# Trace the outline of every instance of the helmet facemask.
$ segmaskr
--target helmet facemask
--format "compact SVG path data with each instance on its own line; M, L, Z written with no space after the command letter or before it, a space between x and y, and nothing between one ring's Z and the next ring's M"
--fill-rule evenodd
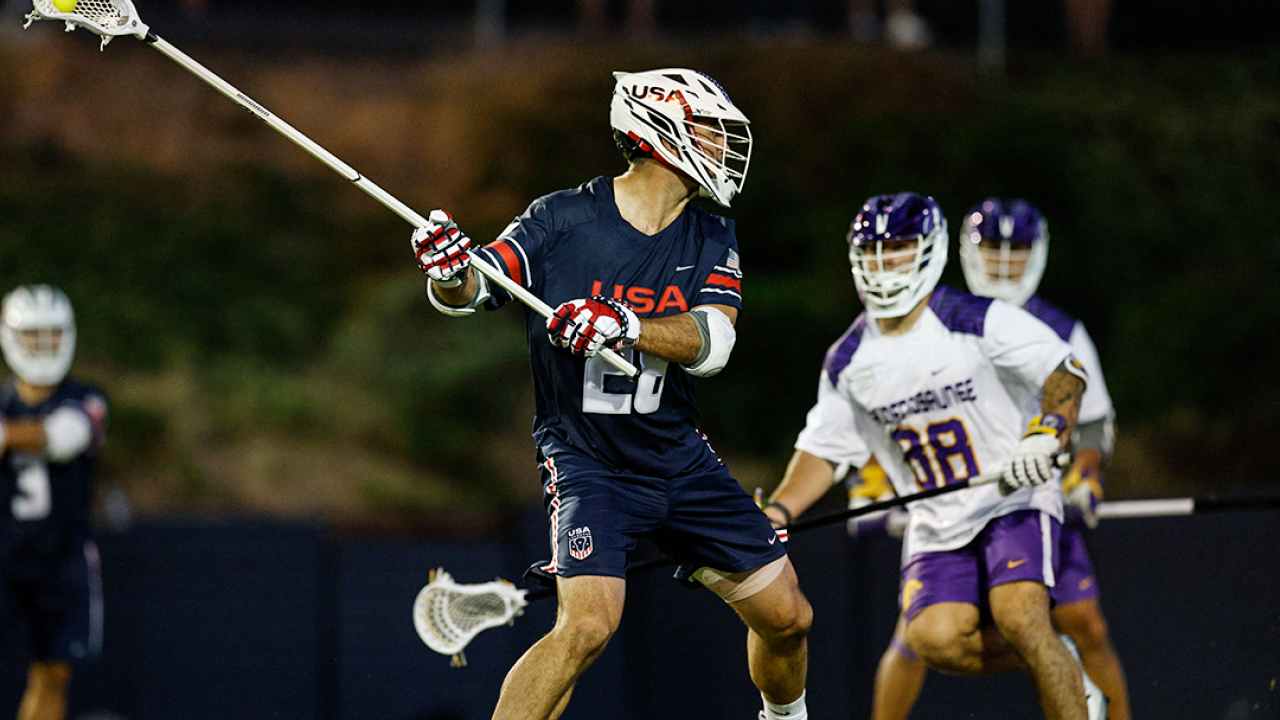
M883 196L869 200L855 221L851 231L849 258L858 295L872 318L895 318L907 315L934 289L946 264L948 239L946 222L934 200L910 194Z
M748 120L732 103L719 85L707 76L692 70L668 69L637 73L614 73L617 82L611 106L611 125L640 151L687 175L700 186L700 193L727 207L732 199L742 188L749 166L752 143Z
M26 383L35 386L54 386L60 383L69 371L75 351L76 333L73 311L69 299L59 290L51 286L32 286L18 288L6 296L0 309L0 349L13 372Z
M1046 267L1049 238L1047 224L1037 210L1023 201L1006 202L992 199L970 211L966 218L961 236L960 254L962 267L969 290L976 295L997 298L1018 306L1024 305L1036 292Z

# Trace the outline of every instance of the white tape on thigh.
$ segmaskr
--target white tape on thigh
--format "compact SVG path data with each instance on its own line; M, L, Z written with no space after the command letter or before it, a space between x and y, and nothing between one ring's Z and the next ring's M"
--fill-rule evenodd
M783 572L788 558L784 556L754 570L743 573L728 574L708 567L700 568L693 574L693 578L715 593L727 603L731 603L747 599L768 587Z

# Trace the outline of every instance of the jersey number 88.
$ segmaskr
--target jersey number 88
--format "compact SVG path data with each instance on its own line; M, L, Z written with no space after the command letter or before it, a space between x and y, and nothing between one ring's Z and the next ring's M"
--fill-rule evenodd
M963 422L956 417L947 420L928 424L924 434L912 427L902 426L893 431L892 436L902 451L905 459L914 472L919 486L926 490L943 486L980 475L976 458Z

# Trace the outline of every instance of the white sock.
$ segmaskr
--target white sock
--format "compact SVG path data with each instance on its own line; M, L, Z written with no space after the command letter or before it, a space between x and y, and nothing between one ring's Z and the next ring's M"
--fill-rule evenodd
M807 720L808 716L805 701L805 693L803 690L800 698L791 703L781 705L775 704L762 697L764 704L764 716L766 720Z

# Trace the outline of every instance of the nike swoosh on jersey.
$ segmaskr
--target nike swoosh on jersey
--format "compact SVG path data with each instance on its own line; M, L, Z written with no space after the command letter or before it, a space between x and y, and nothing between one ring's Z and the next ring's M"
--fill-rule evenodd
M694 268L694 265L687 266L678 266L675 268L675 272L681 272L689 270Z
M1007 562L1007 569L1013 569L1029 561L1025 558L1024 558L1016 561L1012 560Z

